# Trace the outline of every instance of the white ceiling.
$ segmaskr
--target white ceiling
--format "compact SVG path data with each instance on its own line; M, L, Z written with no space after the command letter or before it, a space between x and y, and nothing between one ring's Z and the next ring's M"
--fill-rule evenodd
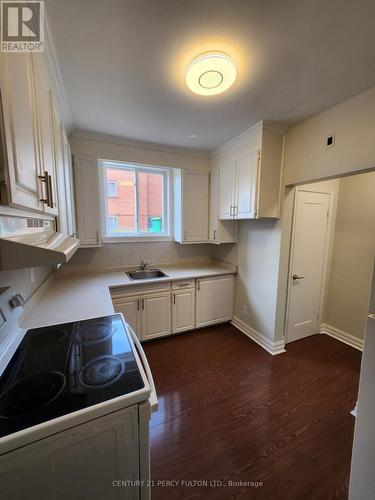
M375 0L72 0L46 0L47 7L65 88L75 128L129 138L197 149L213 149L262 119L295 123L330 107L375 85ZM197 55L208 50L220 50L228 53L238 62L238 81L228 92L217 96L198 96L187 89L184 80L186 65Z

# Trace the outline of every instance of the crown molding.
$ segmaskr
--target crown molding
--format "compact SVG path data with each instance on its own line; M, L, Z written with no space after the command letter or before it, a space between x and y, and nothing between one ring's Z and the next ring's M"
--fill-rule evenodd
M289 127L289 126L283 123L267 120L261 120L233 138L229 140L220 146L211 151L210 157L211 159L220 154L235 147L239 146L242 142L247 140L250 136L257 132L261 132L265 130L281 135L285 134Z
M103 142L108 144L112 144L120 146L137 148L160 152L179 154L200 158L209 159L211 154L207 151L191 149L144 141L122 137L108 135L85 130L75 129L71 134L71 139L78 139L87 140L95 142Z
M44 54L45 58L45 62L49 73L55 96L59 106L60 111L62 114L61 118L64 123L65 128L68 135L73 129L73 122L70 108L65 91L55 45L50 26L51 25L46 11L44 16L45 28L45 50Z

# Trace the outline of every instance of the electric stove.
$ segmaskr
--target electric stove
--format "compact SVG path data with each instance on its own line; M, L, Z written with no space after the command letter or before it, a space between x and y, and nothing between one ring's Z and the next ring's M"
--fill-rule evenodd
M114 314L110 316L28 330L0 378L0 437L40 424L139 390L145 387L121 314Z

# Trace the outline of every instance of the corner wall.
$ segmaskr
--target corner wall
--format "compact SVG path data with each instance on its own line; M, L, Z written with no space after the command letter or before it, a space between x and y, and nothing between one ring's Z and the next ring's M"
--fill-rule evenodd
M345 178L341 180L340 193L338 203L331 269L329 280L324 321L328 325L357 338L363 339L364 335L367 314L375 248L375 172Z

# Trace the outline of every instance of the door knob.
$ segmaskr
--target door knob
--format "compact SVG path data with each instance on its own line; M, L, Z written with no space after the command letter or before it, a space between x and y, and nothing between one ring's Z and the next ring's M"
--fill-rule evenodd
M292 277L292 278L294 281L302 279L306 278L303 276L299 276L296 274L295 273Z

